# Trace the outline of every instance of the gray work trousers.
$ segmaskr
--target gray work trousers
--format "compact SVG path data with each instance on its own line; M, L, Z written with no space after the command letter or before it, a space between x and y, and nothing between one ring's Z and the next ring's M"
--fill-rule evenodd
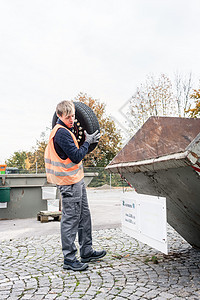
M61 236L62 248L64 259L71 261L75 260L75 257L77 250L75 243L76 236L78 232L78 240L80 248L80 256L87 256L93 252L92 245L92 232L90 211L89 209L86 190L83 178L80 182L70 185L58 186L61 194L62 200L62 207L61 230Z

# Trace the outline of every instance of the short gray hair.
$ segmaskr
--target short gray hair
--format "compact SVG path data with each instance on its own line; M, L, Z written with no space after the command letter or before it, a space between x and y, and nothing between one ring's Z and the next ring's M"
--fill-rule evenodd
M57 105L56 110L56 112L57 116L61 116L62 118L63 114L67 116L72 113L73 110L75 110L75 106L73 102L74 101L67 100L65 100L61 102Z

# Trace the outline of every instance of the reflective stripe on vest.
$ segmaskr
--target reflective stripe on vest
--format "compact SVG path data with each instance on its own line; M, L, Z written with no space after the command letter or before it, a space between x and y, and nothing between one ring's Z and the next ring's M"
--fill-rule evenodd
M59 185L68 185L76 183L80 181L84 176L83 167L82 162L81 162L77 164L73 163L68 157L66 160L61 159L56 152L54 146L53 139L58 129L61 128L68 130L72 137L77 148L79 148L76 138L72 132L63 126L58 124L53 128L53 129L50 135L49 142L45 150L45 165L47 177L47 182L52 183Z
M81 170L83 168L82 164L78 169L71 171L65 172L61 172L55 171L51 169L46 168L46 173L53 174L56 176L61 176L59 177L66 176L71 176L78 173L80 169Z
M61 162L51 161L53 160L49 159L45 158L45 163L52 164L53 166L57 166L60 167L58 166L66 168L70 168L76 165L76 164L72 162L67 164L65 164Z

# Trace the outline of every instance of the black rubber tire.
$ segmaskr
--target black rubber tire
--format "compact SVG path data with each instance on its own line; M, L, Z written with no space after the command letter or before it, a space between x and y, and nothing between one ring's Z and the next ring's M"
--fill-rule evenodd
M82 102L74 102L75 108L75 116L76 120L74 124L74 127L73 132L75 135L77 139L79 146L80 146L84 143L85 139L84 130L85 130L90 134L94 133L97 129L100 133L100 128L98 120L95 114L91 108L84 103ZM55 111L52 121L52 128L55 126L58 118ZM94 143L89 146L88 153L94 150L98 143Z

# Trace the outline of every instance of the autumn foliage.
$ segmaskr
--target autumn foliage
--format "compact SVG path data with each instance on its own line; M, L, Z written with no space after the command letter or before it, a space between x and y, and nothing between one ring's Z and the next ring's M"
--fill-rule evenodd
M189 96L194 99L195 99L195 106L194 108L190 108L187 112L189 113L190 117L191 117L195 118L200 117L200 89L196 90L194 90L194 92Z
M24 151L18 151L18 152L16 151L10 158L5 161L5 162L8 168L9 167L16 167L20 169L26 169L26 165L27 153Z
M35 169L37 163L37 169L43 169L45 168L44 163L44 155L45 149L47 145L47 141L43 140L39 141L37 141L36 145L33 149L32 151L27 153L26 165L26 169Z
M99 122L101 133L101 137L97 147L90 153L84 158L84 166L87 167L93 166L100 167L105 167L113 158L118 152L121 148L121 142L122 138L120 134L117 130L114 121L107 116L105 112L105 104L85 94L80 93L74 100L82 102L87 105L93 110L96 115Z

